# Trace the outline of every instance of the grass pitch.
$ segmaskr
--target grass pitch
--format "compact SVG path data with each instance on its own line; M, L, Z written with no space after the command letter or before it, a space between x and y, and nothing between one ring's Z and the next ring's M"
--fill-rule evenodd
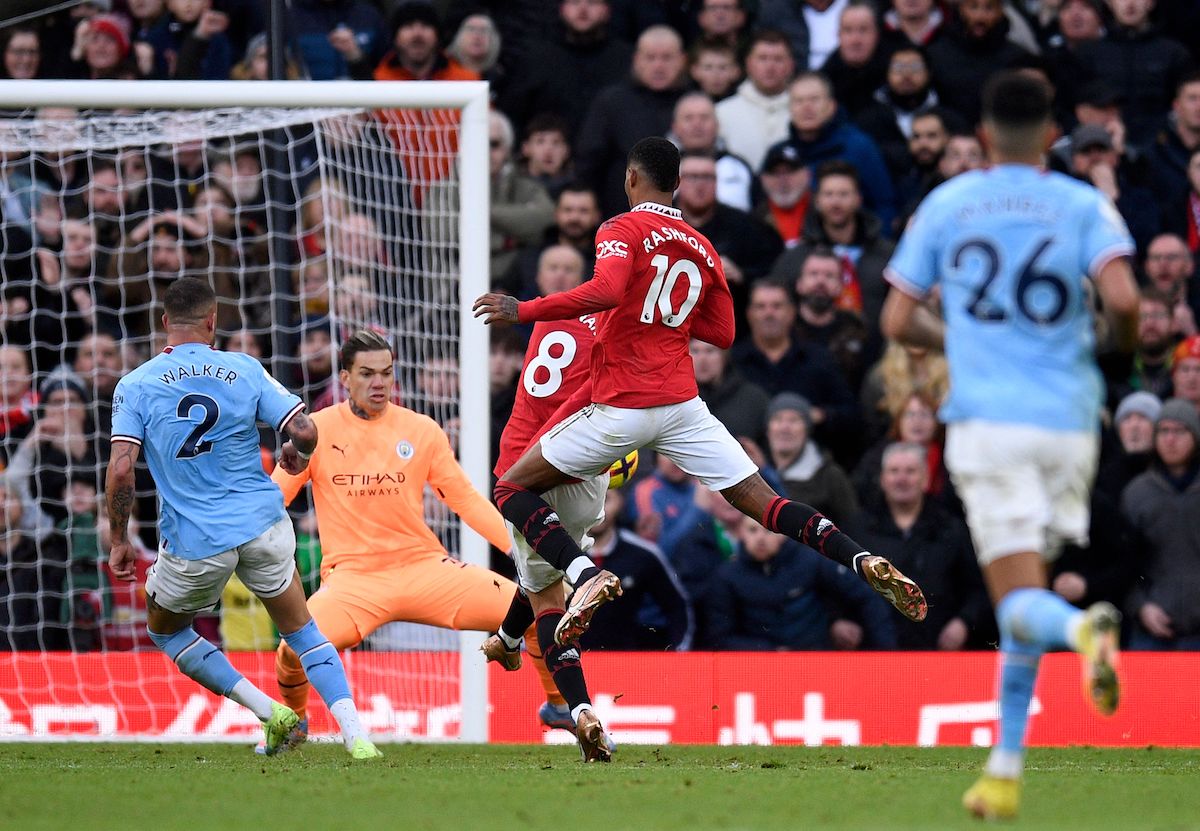
M649 829L929 829L980 828L961 809L958 801L984 761L984 751L967 749L744 747L621 747L611 765L581 765L574 747L385 745L380 763L353 763L338 745L308 745L299 752L273 759L256 758L248 747L229 745L75 744L0 744L0 829L7 831L94 831L144 829L159 831L350 829L546 829L550 831ZM1200 752L1156 749L1106 750L1080 748L1031 751L1021 818L1009 826L1015 829L1200 829Z

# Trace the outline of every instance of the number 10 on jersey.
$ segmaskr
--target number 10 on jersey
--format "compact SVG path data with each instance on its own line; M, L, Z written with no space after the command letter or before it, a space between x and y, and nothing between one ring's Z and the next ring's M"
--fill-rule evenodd
M657 271L651 283L643 304L640 321L645 324L653 324L656 306L665 325L674 329L681 325L696 305L702 288L702 277L698 267L692 260L680 259L672 264L666 255L658 254L652 258L651 264ZM677 281L681 275L686 275L689 282L687 294L678 310L673 309L671 297Z

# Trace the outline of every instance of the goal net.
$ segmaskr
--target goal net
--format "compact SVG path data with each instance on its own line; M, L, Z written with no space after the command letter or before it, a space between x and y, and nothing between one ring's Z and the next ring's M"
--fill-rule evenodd
M395 345L399 403L432 417L447 430L477 488L488 483L487 419L463 416L487 411L486 339L463 301L487 290L486 88L483 84L115 83L2 82L0 86L0 420L6 557L0 594L0 673L0 734L12 737L161 737L241 740L255 732L254 718L183 677L145 636L144 580L157 546L155 493L148 472L139 473L138 538L143 548L135 585L114 580L107 566L108 532L102 497L113 388L121 376L162 349L161 298L172 280L188 273L209 278L218 295L218 347L252 353L314 411L345 399L337 377L337 344L356 329L375 329ZM390 623L344 658L369 729L382 739L486 739L486 676L477 649L480 636ZM215 613L198 618L197 628L233 654L234 664L274 695L273 650L277 638L265 610L234 580ZM486 564L486 544L432 497L426 500L428 521L454 556ZM309 592L318 584L319 532L305 492L292 505L298 528L298 561ZM310 705L315 735L335 728L315 694ZM269 465L277 437L264 429L262 454Z

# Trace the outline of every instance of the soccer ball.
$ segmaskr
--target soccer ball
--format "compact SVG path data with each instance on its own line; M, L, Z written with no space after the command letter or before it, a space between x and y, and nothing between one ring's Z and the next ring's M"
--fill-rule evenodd
M621 459L613 463L609 469L610 480L608 486L610 490L622 487L632 479L638 468L639 456L638 451L634 450Z

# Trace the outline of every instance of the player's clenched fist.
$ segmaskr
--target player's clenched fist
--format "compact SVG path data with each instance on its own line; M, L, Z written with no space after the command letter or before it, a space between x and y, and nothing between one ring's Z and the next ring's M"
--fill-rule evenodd
M288 473L292 475L298 475L306 469L308 464L308 460L302 456L289 440L282 447L279 463L282 468Z
M476 300L473 306L474 317L484 317L485 324L490 324L498 322L515 323L519 322L517 310L518 302L516 298L508 295L497 293L489 293L483 295Z

